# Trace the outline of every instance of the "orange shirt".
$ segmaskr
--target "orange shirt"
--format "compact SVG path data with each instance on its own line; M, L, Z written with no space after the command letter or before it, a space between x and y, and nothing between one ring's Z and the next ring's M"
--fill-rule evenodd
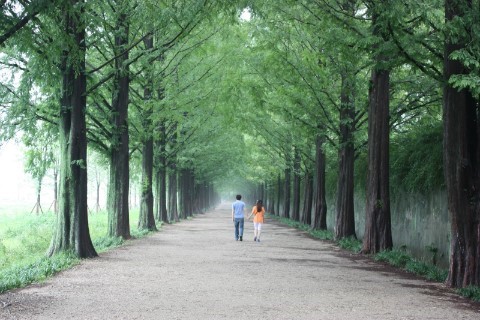
M254 218L253 222L260 223L264 223L264 218L265 210L263 206L261 211L257 212L257 206L254 206L252 210L252 214L254 215Z

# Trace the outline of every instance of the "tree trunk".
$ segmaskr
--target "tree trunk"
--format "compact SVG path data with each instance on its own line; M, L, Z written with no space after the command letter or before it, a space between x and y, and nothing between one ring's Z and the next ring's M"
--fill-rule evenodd
M151 118L153 113L149 102L152 100L152 93L153 81L149 75L147 75L147 85L144 89L145 113L144 111L142 116L143 124L143 130L146 136L143 147L142 158L142 182L139 219L138 226L139 230L146 229L152 231L157 230L155 223L154 213L153 182L153 156L154 158L153 147L152 122ZM153 37L149 36L144 41L146 50L149 50L153 48Z
M41 206L41 196L42 180L43 180L42 178L38 178L37 185L37 192L36 203L34 207L34 212L35 210L36 215L39 215L41 212L43 215L43 210Z
M63 85L60 114L60 189L59 193L60 203L56 226L48 253L49 256L62 251L73 250L78 257L85 258L97 256L90 237L88 223L87 192L87 154L86 121L85 117L86 111L85 40L85 31L83 22L83 0L73 0L67 4L63 11L65 15L65 23L67 35L73 41L65 41L66 47L62 59ZM71 52L75 52L76 59L70 59ZM72 60L77 61L76 66L72 65Z
M129 211L129 144L128 121L129 85L128 57L128 51L123 50L128 46L128 33L129 27L126 14L120 14L117 21L117 30L123 32L117 32L115 36L115 48L114 53L117 58L115 60L115 72L112 105L112 129L113 133L111 146L110 163L110 178L108 192L108 216L109 223L108 232L109 236L120 237L126 239L130 238Z
M354 210L354 158L355 154L353 133L355 129L354 126L355 114L353 96L353 84L351 79L347 78L350 75L342 75L341 107L340 112L340 125L339 150L338 154L339 158L339 170L337 186L336 220L335 235L336 240L346 237L356 237L355 229Z
M366 216L362 252L368 254L374 254L384 250L391 249L393 245L391 229L391 220L389 190L389 89L390 91L389 78L390 72L380 66L386 63L387 57L377 52L375 59L376 59L374 68L372 72L369 96L368 131L368 166L366 200ZM382 36L377 20L377 15L374 11L373 17L374 35ZM386 35L382 38L385 42Z
M280 173L278 173L277 182L277 199L276 203L277 203L276 213L279 217L281 214L280 209L280 205L282 197L282 182Z
M178 207L178 202L177 195L178 189L177 172L176 153L172 153L169 159L169 182L168 180L169 186L169 204L168 208L170 212L171 217L175 222L179 222ZM177 126L175 123L173 126L173 135L170 141L171 146L171 150L175 150L177 142L177 134L176 130Z
M54 173L54 179L53 177L54 183L54 203L53 201L54 213L57 214L58 214L58 173L57 162L55 162Z
M154 203L152 187L153 169L153 138L150 137L144 144L143 150L142 171L142 185L141 202L138 229L147 229L151 231L157 230L154 217L153 210L153 201Z
M275 207L276 203L275 198L276 197L275 182L270 180L267 187L268 189L268 212L273 215L276 215L276 211Z
M444 169L448 200L448 209L451 225L450 260L448 277L446 282L448 286L460 288L471 285L480 286L480 133L479 104L467 89L459 90L452 87L448 82L452 75L466 74L470 71L459 62L449 58L451 53L465 47L465 38L455 42L447 38L445 45L444 75L445 79L443 109L444 131ZM463 1L445 0L445 14L447 22L463 17L468 9L472 10L470 1Z
M100 210L100 182L101 181L97 180L96 185L96 212L98 213Z
M194 171L193 169L189 169L189 178L187 191L188 199L188 209L189 207L188 215L192 217L195 212L194 205L195 198L194 200L195 188L195 176Z
M327 213L325 182L326 170L326 160L325 153L323 147L325 139L323 135L319 133L316 139L315 171L314 190L314 216L313 225L314 229L323 230L327 229L326 219Z
M302 223L310 226L312 222L312 215L313 193L313 175L309 172L307 170L305 177L305 188L304 203L302 217Z
M177 177L176 164L172 163L170 166L169 171L170 169L169 176L169 210L171 214L172 218L175 222L179 222L179 219L177 203Z
M300 194L301 182L300 173L301 167L300 169L301 162L300 153L297 147L295 147L294 153L293 176L294 174L293 185L293 199L292 218L295 222L300 220Z
M179 201L180 205L178 209L179 213L179 215L182 219L186 219L187 217L187 198L186 191L187 185L186 187L187 174L186 169L183 168L179 170L179 188L178 192L179 196Z
M164 121L162 120L159 126L159 130L160 137L157 143L157 149L159 153L158 158L158 162L156 168L157 172L156 176L157 185L156 192L157 190L158 215L158 219L165 223L169 223L170 221L167 209L167 176L166 145L166 129Z
M286 167L284 171L285 172L284 189L284 217L286 218L290 218L291 195L291 170L292 172L291 165L290 156L288 152L288 150L285 156L286 158Z

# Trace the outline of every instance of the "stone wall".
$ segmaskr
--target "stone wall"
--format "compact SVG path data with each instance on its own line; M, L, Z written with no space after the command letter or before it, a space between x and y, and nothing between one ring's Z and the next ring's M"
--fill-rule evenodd
M395 248L404 248L414 256L427 262L432 262L433 254L431 248L437 248L437 264L442 267L448 267L449 244L450 238L450 225L448 219L446 191L439 191L430 195L423 195L403 193L397 194L391 199L392 229L393 242ZM357 238L362 239L364 233L365 211L365 196L356 194L355 199L355 218ZM334 226L335 208L335 199L329 199L328 204L328 208L327 225L329 230L333 230Z

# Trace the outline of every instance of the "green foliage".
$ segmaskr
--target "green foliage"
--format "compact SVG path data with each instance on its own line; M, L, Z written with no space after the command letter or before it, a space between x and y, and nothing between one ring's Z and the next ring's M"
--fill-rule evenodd
M441 282L445 281L449 271L441 269L434 265L417 260L411 257L408 253L403 250L394 249L390 250L383 251L375 255L374 258L377 261L381 261L386 262L395 267L403 269L407 271L426 278L433 281Z
M322 240L333 240L334 237L332 232L328 230L320 230L310 229L309 232L313 237Z
M480 287L478 286L467 286L466 288L462 288L457 291L459 294L475 301L480 301Z
M0 269L0 293L16 288L20 288L32 283L35 282L41 281L61 271L69 268L79 262L79 259L71 252L65 252L49 258L43 257L36 261L25 265L15 265L3 270Z
M113 248L121 246L121 245L125 243L122 237L111 237L106 236L98 238L97 238L93 240L93 244L95 248L98 253L103 252L111 248Z
M440 121L432 123L420 123L406 134L399 134L392 139L390 162L391 160L390 183L393 192L400 190L414 192L427 193L442 188L444 184L442 150L442 126Z
M362 242L354 237L344 237L346 238L339 239L337 242L338 245L342 248L347 250L352 251L356 253L360 252L360 251L362 247Z
M289 219L288 218L271 215L267 215L268 218L274 219L285 225L298 229L305 231L310 235L315 238L322 240L333 240L333 234L331 231L325 230L316 230L312 229L309 225L306 225L300 222Z

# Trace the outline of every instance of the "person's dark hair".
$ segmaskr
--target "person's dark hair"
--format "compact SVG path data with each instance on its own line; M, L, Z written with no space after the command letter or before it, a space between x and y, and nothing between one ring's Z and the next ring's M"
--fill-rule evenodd
M242 197L239 193L237 196L236 194L236 199L239 200L241 200Z
M262 200L257 200L256 207L257 205L256 211L259 212L263 211L262 210L262 206L263 208L262 204L263 204Z

